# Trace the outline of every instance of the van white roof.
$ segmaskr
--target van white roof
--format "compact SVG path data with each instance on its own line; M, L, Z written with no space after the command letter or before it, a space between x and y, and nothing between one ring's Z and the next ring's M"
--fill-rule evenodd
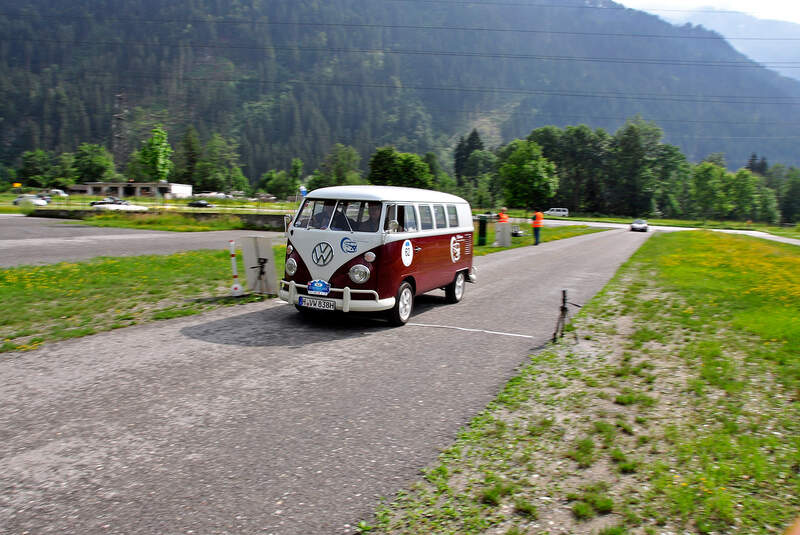
M457 196L447 193L416 188L368 185L353 185L351 186L338 186L316 189L307 194L307 198L322 199L332 199L377 201L447 203L467 203L467 201Z

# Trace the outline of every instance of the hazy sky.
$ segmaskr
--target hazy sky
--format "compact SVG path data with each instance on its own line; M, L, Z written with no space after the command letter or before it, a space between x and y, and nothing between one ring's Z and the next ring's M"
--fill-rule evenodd
M737 11L749 14L758 18L788 21L800 24L800 3L796 0L761 0L757 1L749 0L621 0L621 3L627 7L651 12L664 17L679 17L686 14L677 10L710 9Z

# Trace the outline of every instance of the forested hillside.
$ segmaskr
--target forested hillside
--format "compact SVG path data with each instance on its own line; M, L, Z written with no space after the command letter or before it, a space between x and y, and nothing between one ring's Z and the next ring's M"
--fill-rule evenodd
M636 113L664 128L665 141L678 146L695 162L714 152L724 152L731 167L743 166L752 151L784 164L800 164L794 134L800 121L800 85L752 63L717 36L702 28L672 26L655 17L603 0L559 0L537 7L519 2L485 2L358 0L174 0L166 3L153 0L0 0L0 162L16 165L25 150L74 151L82 141L103 144L111 150L120 169L158 122L177 141L192 124L204 143L216 133L238 141L244 172L252 181L271 168L288 168L294 156L313 170L336 142L352 146L365 158L382 144L421 154L431 151L448 160L459 134L478 126L488 145L496 146L544 125L585 124L614 131Z

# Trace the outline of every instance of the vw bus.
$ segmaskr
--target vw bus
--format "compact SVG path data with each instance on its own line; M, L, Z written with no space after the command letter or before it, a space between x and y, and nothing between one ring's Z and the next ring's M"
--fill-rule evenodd
M472 263L473 228L470 206L464 199L450 194L421 189L385 186L340 186L319 189L309 192L295 217L287 225L287 243L285 275L279 286L279 297L301 311L384 312L392 324L404 325L411 315L415 296L437 289L444 289L447 301L455 304L462 299L466 282L476 281Z

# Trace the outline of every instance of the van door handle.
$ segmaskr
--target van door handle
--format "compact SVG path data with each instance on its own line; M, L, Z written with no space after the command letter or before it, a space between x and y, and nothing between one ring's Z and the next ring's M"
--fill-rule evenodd
M416 252L418 252L422 250L422 247L415 247L414 250Z

